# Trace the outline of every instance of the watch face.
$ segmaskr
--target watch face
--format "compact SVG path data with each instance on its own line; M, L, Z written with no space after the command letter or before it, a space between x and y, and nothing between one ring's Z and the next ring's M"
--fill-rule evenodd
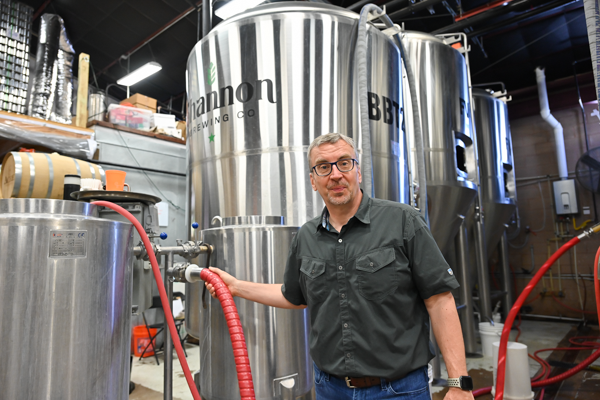
M473 382L471 377L469 376L462 376L459 378L460 384L460 388L463 390L469 390L469 391L473 390Z

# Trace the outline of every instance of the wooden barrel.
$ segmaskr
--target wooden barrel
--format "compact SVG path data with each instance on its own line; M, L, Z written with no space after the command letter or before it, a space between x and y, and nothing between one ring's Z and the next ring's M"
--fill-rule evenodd
M64 176L70 174L79 175L83 178L99 179L105 182L104 170L100 166L73 158L61 156L55 153L51 154L39 153L11 152L4 157L0 174L0 190L5 198L38 198L63 199L64 187Z

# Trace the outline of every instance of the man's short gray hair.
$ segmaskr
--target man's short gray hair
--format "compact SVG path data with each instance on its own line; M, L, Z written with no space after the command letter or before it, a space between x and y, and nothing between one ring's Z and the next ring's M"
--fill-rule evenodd
M308 149L308 153L307 158L308 159L309 171L312 171L311 158L311 153L314 148L319 146L323 144L329 143L333 144L339 142L337 141L342 140L351 146L354 152L356 157L358 157L358 155L354 140L352 138L342 134L336 133L330 133L319 136L313 140Z

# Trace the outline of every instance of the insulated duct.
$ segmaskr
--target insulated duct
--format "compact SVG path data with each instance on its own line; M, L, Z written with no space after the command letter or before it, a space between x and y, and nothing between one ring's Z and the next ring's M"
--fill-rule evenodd
M75 52L66 34L63 20L60 16L52 14L45 14L41 17L39 39L37 50L35 71L32 78L32 91L29 104L28 115L35 117L71 125L71 115L73 84L73 61L75 57Z
M551 125L554 131L556 152L559 174L560 179L567 179L568 173L562 125L554 118L550 112L546 84L544 69L538 68L535 69L539 95L540 109L540 113L543 119Z
M600 94L598 70L599 54L600 50L598 47L598 42L600 42L600 11L599 0L583 0L584 8L591 56L596 90L597 99L600 99Z

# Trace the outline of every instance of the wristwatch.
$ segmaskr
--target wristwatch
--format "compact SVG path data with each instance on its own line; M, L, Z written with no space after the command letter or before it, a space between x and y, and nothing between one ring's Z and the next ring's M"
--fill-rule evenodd
M467 390L469 391L473 390L473 382L471 377L469 376L461 376L458 378L451 378L447 379L448 386L451 387L457 387L463 390Z

